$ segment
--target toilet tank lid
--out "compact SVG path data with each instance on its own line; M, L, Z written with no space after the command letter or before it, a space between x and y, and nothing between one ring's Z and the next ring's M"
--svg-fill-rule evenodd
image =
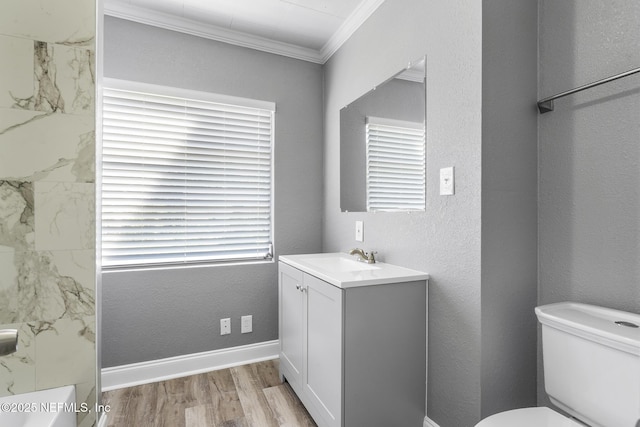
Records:
M563 302L536 307L535 312L541 324L570 333L601 344L634 354L640 355L640 314L636 314L613 309L572 302Z

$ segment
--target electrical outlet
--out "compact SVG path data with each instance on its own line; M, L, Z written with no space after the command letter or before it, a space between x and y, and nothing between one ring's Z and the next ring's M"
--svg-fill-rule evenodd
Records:
M241 333L251 333L252 331L252 315L241 316Z
M225 319L220 319L220 335L227 335L231 333L231 331L230 318L223 318Z

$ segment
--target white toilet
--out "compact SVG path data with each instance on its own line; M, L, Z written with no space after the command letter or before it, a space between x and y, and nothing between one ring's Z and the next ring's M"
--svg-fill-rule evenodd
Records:
M542 326L542 340L545 386L552 403L576 419L569 418L546 407L516 409L492 415L478 423L475 427L585 427L640 427L640 326L640 315L577 303L559 303L538 307L534 310Z

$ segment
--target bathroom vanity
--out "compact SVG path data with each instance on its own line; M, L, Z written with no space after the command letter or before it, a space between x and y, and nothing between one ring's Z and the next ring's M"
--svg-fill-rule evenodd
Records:
M422 427L425 414L427 274L385 263L366 264L342 253L281 256L279 260L279 306L280 374L292 387L319 427L399 426L408 427Z

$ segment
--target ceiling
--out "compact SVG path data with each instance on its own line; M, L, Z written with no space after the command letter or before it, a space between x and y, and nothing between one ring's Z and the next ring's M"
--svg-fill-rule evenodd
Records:
M323 64L385 0L104 0L105 14L230 43Z

